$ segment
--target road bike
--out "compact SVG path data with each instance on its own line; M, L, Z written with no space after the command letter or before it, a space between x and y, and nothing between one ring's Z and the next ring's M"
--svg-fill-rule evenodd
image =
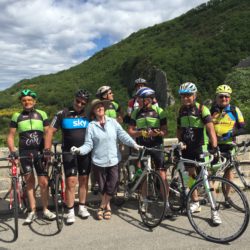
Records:
M18 237L19 230L18 229L18 223L19 211L24 210L24 208L26 208L27 203L26 205L27 200L26 197L27 195L24 188L25 184L20 174L20 170L18 164L19 160L23 158L30 158L33 162L33 157L31 154L30 156L26 156L16 157L11 156L3 158L0 158L0 161L8 161L10 164L9 169L9 173L11 180L11 185L9 190L2 199L5 200L9 197L9 210L13 213L14 223L14 239L15 241Z
M176 160L176 167L170 184L169 201L171 209L176 212L179 211L186 211L189 220L195 231L207 240L218 243L224 243L232 241L241 236L247 228L249 220L249 208L247 200L243 193L235 184L224 178L216 176L209 176L208 171L210 164L213 160L213 156L206 153L200 156L204 159L204 162L198 162L193 160L182 158L182 151L183 147L182 143L172 145L172 151L177 153ZM197 177L190 183L184 178L187 165L193 167L195 166L198 171ZM200 209L200 213L192 213L190 208L197 193ZM215 212L219 214L222 223L217 224L213 223L210 215ZM237 203L238 207L229 207L225 205L229 201ZM224 186L229 187L230 192L226 194L223 191Z
M130 155L127 160L120 168L120 177L118 194L114 198L114 204L121 205L127 200L131 197L136 197L138 200L138 210L144 224L151 228L158 226L160 224L164 217L166 209L166 191L164 183L161 177L156 171L152 169L151 162L151 157L148 155L144 156L146 151L154 150L154 148L150 148L144 147L137 156L133 155ZM131 168L135 161L140 163L142 172L139 175L137 170L131 176Z
M246 196L246 197L250 197L250 161L241 161L237 158L241 155L244 155L247 151L248 147L250 146L250 142L247 142L243 141L242 143L236 144L236 143L231 145L232 149L225 153L223 152L219 152L220 161L217 163L211 166L211 170L214 175L219 176L224 176L222 177L228 179L229 175L232 174L232 178L230 180L235 184L243 191ZM234 201L229 200L229 205L236 207L238 207L237 203L234 203ZM226 195L229 187L225 186L224 188L223 186L223 191Z
M69 152L64 152L62 153L57 151L57 147L58 143L57 141L53 141L53 152L51 152L52 160L47 162L50 166L48 170L49 174L48 186L49 186L50 193L52 198L53 206L55 210L56 216L56 220L58 231L59 232L62 230L64 222L64 218L65 198L65 185L63 173L63 168L62 155L65 154L72 154Z

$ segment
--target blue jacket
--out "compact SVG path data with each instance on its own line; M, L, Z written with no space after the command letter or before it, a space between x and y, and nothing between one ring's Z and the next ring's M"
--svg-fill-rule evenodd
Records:
M118 143L120 140L124 144L133 148L136 143L127 133L115 119L105 116L106 121L104 127L103 127L95 120L89 123L86 133L85 142L80 148L80 154L84 155L88 153L92 150L91 155L93 164L102 167L110 167L118 164L121 159L121 155L119 150Z

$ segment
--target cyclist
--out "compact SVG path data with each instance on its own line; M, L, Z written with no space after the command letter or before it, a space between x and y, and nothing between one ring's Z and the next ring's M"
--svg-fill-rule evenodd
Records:
M217 147L217 140L210 112L208 108L204 105L199 104L196 100L197 94L197 88L195 84L191 82L182 83L179 89L179 93L181 98L181 105L178 116L177 121L177 136L179 140L185 143L186 147L183 151L182 156L187 159L201 161L205 160L201 157L202 153L207 152L208 141L209 143L208 136L209 136L210 141L213 151L216 151ZM193 201L190 206L191 213L202 211L198 199L198 194L194 192ZM220 224L221 220L217 211L211 211L211 217L214 224ZM195 168L189 166L188 170L190 178L195 178Z
M129 122L131 115L132 111L138 108L139 108L139 104L137 95L136 94L128 101L127 113L126 118L124 118L126 121L126 123L130 123ZM135 89L135 93L141 88L146 87L148 84L146 80L142 78L137 78L134 83ZM156 105L158 105L156 98L153 99L153 104Z
M221 152L229 153L234 148L233 143L234 145L234 136L244 133L244 128L245 124L243 116L239 108L235 106L230 104L232 91L231 87L225 84L217 86L216 92L215 105L213 105L211 109L212 121L213 121L218 141L218 145ZM226 177L230 180L234 179L233 178L233 172L229 171Z
M130 123L128 128L128 132L131 136L136 138L138 144L148 147L153 147L161 149L163 148L163 137L167 135L167 120L165 111L161 108L153 104L155 97L155 91L147 87L143 87L138 90L136 94L139 104L139 108L134 110L131 115ZM152 158L156 168L159 172L161 177L165 183L167 192L167 198L169 191L169 187L166 176L166 170L164 164L164 152L158 151L151 151L147 153L150 154ZM166 216L171 216L171 211L167 200L167 207Z
M122 113L120 105L116 102L114 100L114 94L110 86L101 86L97 91L95 96L101 100L106 100L110 101L106 103L107 107L105 107L105 114L109 117L116 119L120 124L123 122Z
M45 153L50 151L53 135L57 131L61 128L62 134L62 152L69 152L71 147L75 145L79 146L83 144L85 140L85 135L89 122L85 112L85 107L89 100L89 92L85 90L81 89L75 93L75 97L72 106L64 109L58 112L54 117L51 123L47 134L45 138ZM77 163L75 160L74 156L69 154L64 154L63 159L64 171L66 179L66 203L68 210L66 221L67 224L73 224L75 221L74 202L75 198L75 189L77 182L77 173L78 173L79 190L78 188L79 195L79 208L78 213L79 217L84 218L88 218L90 214L89 213L85 205L86 200L88 191L88 178L90 171L91 167L90 162L90 155L82 156L77 156Z
M33 169L33 165L35 167L41 192L41 198L43 209L43 216L47 219L51 220L56 218L56 215L47 209L48 203L48 173L39 163L37 156L39 152L42 153L44 142L44 136L48 130L49 122L47 115L44 111L35 108L36 100L37 96L36 93L29 89L25 89L21 91L19 98L23 109L23 111L14 113L11 119L9 132L7 141L11 156L16 156L14 137L17 131L19 135L19 156L27 156L32 154L35 158L32 164L32 159L26 158L20 159L21 167L21 173L23 174L27 187L27 194L30 206L30 210L24 224L30 224L37 217L36 213L35 188L35 179Z
M119 141L138 150L141 148L122 128L120 124L115 120L105 115L105 100L96 99L91 102L91 113L94 118L90 123L87 130L85 143L80 147L72 147L71 150L74 153L83 155L87 154L92 150L91 156L92 160L93 168L96 180L98 180L99 187L102 194L102 200L97 212L97 219L100 220L104 219L108 220L111 219L111 210L110 201L112 197L116 192L118 180L118 164L121 159L119 148L117 145Z

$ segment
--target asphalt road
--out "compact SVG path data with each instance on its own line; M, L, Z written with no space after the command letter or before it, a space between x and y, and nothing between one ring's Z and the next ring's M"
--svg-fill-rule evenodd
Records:
M163 249L249 249L250 241L250 231L249 227L240 238L228 244L224 245L208 242L195 233L190 224L186 216L180 215L170 220L166 218L160 226L152 230L149 229L142 224L140 216L137 210L137 205L136 201L128 201L122 208L118 209L114 205L112 219L109 221L104 220L100 221L95 220L95 213L98 205L95 203L89 204L89 209L91 216L87 220L83 220L77 217L76 222L70 226L65 225L60 233L56 234L57 231L55 222L51 222L45 221L39 218L29 226L22 225L24 218L20 218L19 223L19 236L17 240L13 242L13 232L10 227L13 225L13 220L6 217L0 221L0 250L11 249L97 249L133 249L137 250L142 249L148 249L152 250Z

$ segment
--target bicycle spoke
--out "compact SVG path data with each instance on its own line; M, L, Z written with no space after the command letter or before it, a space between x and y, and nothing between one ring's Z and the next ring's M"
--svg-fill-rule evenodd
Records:
M166 193L165 186L159 174L154 172L151 172L146 175L142 181L139 191L139 212L143 221L146 226L151 227L155 227L159 225L163 219L165 214L166 204Z
M214 213L210 207L212 207L210 197L207 192L200 192L200 190L209 190L203 186L205 185L202 180L195 184L190 191L188 196L187 207L188 217L193 228L202 236L208 240L215 242L222 243L229 242L239 237L245 230L248 224L249 218L249 209L248 204L243 194L238 187L233 184L227 180L223 178L217 177L210 177L209 180L210 185L210 189L209 189L212 194L216 212L215 213L218 213L221 223L216 223L212 219L212 213ZM199 202L201 209L200 213L191 213L190 208L195 192L198 192ZM227 206L225 202L228 198L235 204L237 204L237 207L231 206ZM223 189L224 185L230 187L230 192L228 192L226 198Z

